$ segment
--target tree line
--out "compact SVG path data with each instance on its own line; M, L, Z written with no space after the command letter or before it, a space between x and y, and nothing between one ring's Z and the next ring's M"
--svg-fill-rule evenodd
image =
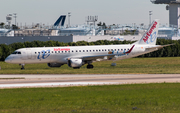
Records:
M74 43L76 42L65 43L51 40L46 42L40 41L27 42L21 43L22 42L15 43L8 45L4 44L0 44L0 61L4 61L6 57L16 50L17 49L22 48L39 47L47 47L64 46L77 46L94 45L107 45L124 44L131 44L135 42L133 41L125 41L127 40L121 41L116 41L118 40L113 41L103 40L99 40L95 42L89 42L81 41ZM161 39L157 39L157 45L163 45L170 44L174 44L174 45L166 47L157 51L143 55L137 57L176 57L180 56L180 40L174 41L176 40L169 40Z

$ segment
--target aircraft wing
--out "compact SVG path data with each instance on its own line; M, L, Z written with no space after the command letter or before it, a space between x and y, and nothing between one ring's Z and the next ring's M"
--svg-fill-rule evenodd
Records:
M131 53L131 52L135 45L133 45L130 50L124 53L114 54L110 54L98 55L90 56L86 56L78 57L79 58L83 60L90 60L103 59L106 57L112 58L116 56L116 55L121 56ZM107 60L108 60L108 59L107 58ZM77 58L77 57L76 57L76 58Z

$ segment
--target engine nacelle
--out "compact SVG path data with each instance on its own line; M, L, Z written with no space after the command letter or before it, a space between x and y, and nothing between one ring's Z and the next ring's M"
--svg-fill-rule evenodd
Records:
M68 64L69 67L74 67L72 68L76 67L80 67L84 64L83 63L82 59L69 59L67 64Z
M60 67L64 64L56 63L48 63L46 64L50 67Z

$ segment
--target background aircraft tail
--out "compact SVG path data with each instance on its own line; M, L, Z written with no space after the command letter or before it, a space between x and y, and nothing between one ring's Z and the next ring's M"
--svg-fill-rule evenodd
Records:
M159 23L159 19L155 19L150 26L147 31L140 40L134 43L135 44L147 45L146 44L152 45L156 45L156 42L158 33Z
M66 15L61 15L54 24L54 26L59 26L59 24L62 26L64 26L65 18L66 20ZM60 23L61 21L61 25Z

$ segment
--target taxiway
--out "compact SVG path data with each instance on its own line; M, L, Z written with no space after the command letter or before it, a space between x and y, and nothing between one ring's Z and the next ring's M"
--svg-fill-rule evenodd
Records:
M31 74L19 75L15 75L11 74L13 75L0 75L0 88L12 88L31 87L66 87L70 86L89 85L95 85L122 84L126 84L145 83L153 83L172 82L170 83L176 82L180 82L180 74L82 74L78 75L74 74L60 74L56 75L44 74Z

